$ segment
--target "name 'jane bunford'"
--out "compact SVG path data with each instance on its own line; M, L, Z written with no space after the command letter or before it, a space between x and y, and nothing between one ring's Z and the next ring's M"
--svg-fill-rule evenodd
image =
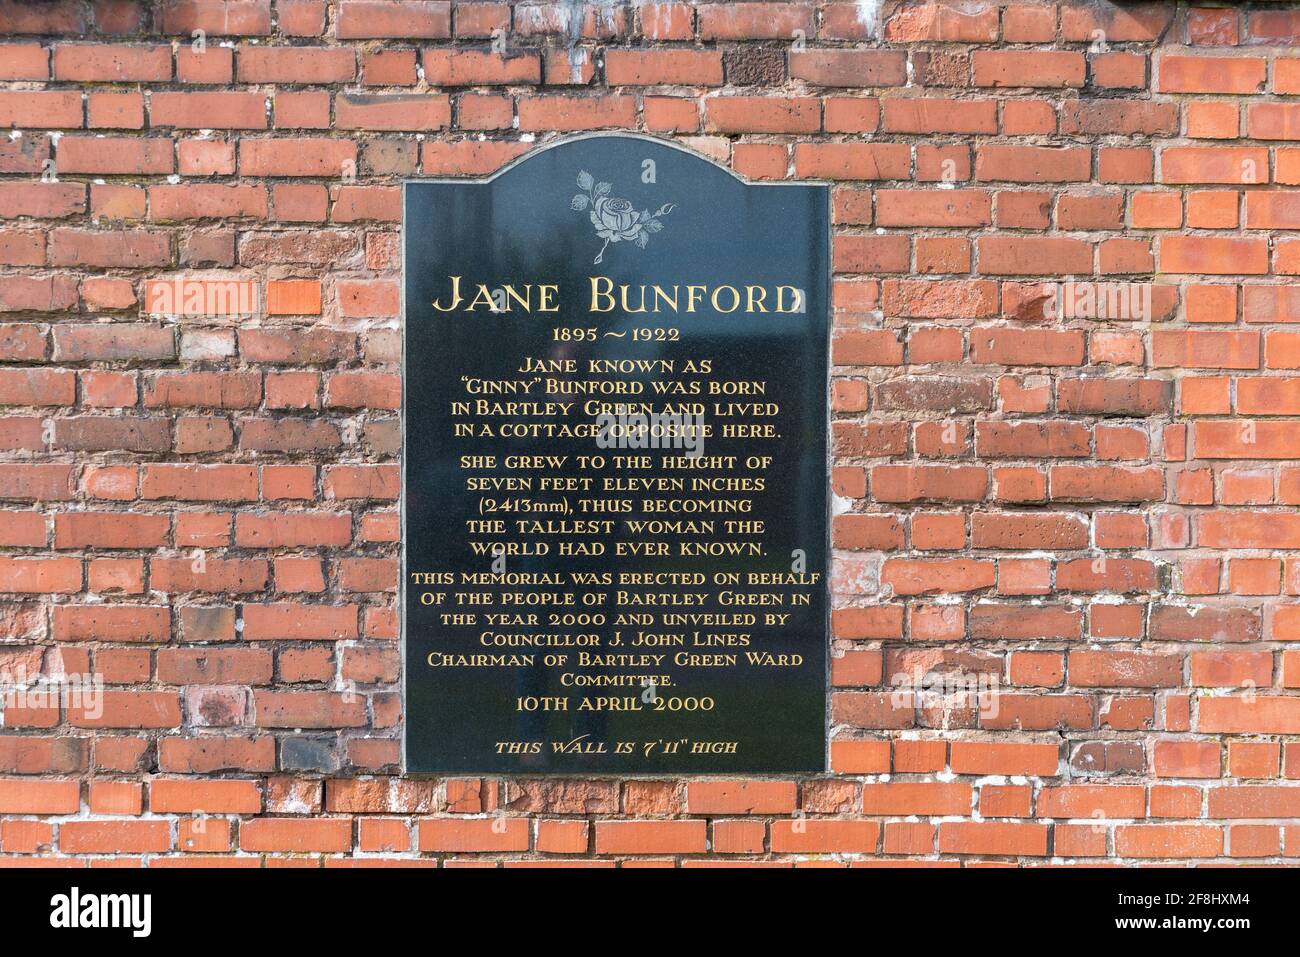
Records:
M642 285L619 284L605 276L590 276L589 282L588 312L609 313L617 309L629 314L676 312L692 313L708 310L721 314L798 314L807 311L803 289L789 285L711 285L699 284ZM559 313L560 286L556 284L511 284L467 283L462 276L447 276L447 291L431 303L437 312L496 313Z

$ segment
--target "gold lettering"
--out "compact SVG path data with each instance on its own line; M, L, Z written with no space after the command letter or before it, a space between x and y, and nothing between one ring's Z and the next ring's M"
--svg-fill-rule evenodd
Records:
M458 307L462 300L460 289L461 276L451 276L447 278L451 281L452 289L452 302L446 306L441 305L440 300L434 300L432 304L435 309L444 312L452 311Z

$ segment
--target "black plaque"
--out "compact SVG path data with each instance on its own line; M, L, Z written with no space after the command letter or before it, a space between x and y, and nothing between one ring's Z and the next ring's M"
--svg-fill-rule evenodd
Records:
M630 134L575 138L542 148L486 181L416 181L405 184L403 596L406 768L411 773L530 773L607 774L816 772L825 769L827 653L827 387L829 198L827 187L813 184L748 184L703 157L663 142Z

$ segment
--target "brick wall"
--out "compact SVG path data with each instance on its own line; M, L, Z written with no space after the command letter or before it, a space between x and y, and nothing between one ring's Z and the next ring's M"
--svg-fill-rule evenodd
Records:
M9 692L0 737L0 854L5 862L181 862L518 861L882 860L963 862L1295 860L1300 850L1300 452L1300 238L1300 6L1073 3L482 3L268 0L0 3L0 241L0 669ZM628 128L679 140L753 178L835 180L833 773L819 777L753 780L402 780L400 671L395 612L399 454L399 180L487 172L557 133ZM930 672L991 683L995 708L895 694L898 676ZM102 709L25 692L18 683L58 672L103 676ZM256 314L244 319L175 300L235 278L258 293ZM1150 309L1096 317L1069 295L1145 289ZM1066 277L1067 310L1045 309Z

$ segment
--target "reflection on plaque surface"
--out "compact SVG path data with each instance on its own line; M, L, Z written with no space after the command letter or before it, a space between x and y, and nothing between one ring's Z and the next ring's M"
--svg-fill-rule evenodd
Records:
M643 136L605 135L576 138L539 150L487 181L411 182L405 186L404 567L405 747L408 772L613 774L806 772L825 770L827 651L827 388L829 197L824 185L748 184L698 155Z

